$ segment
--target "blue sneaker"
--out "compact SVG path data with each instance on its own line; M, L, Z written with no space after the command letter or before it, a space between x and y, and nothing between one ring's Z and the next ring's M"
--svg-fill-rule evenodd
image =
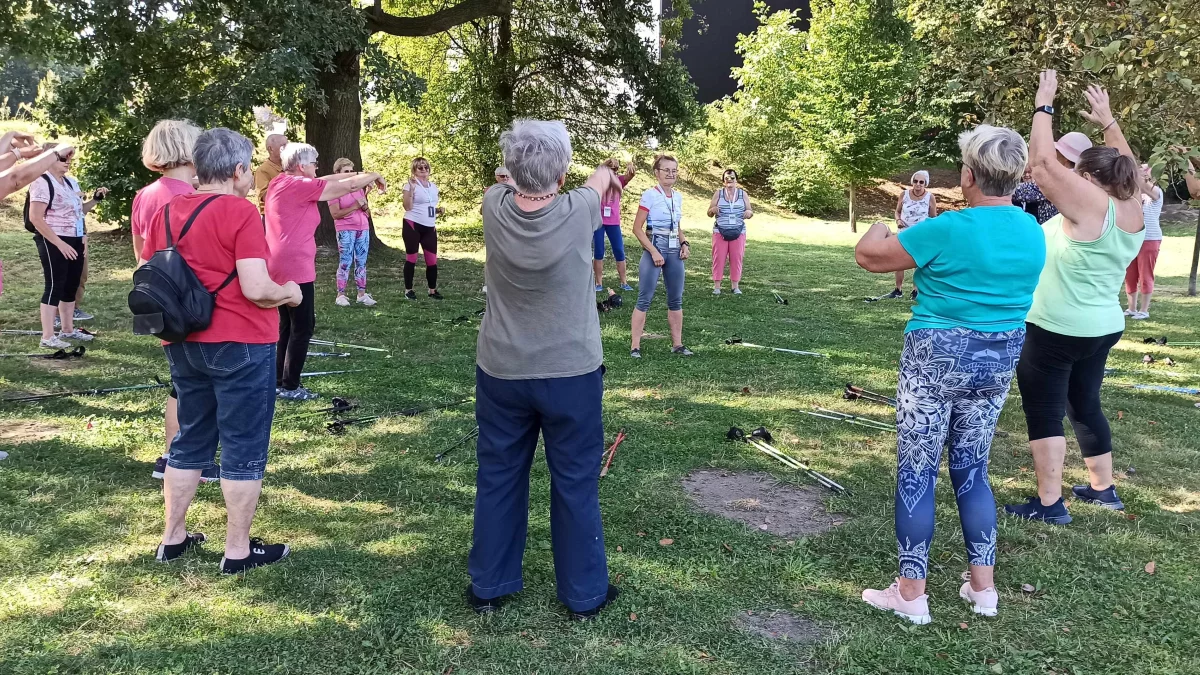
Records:
M624 291L632 291L635 289L632 287L627 283L624 283L620 285L620 289Z
M605 288L602 284L597 284L594 289L596 293L602 292L606 289Z
M1123 503L1116 493L1114 485L1101 491L1097 491L1091 488L1090 485L1077 485L1072 487L1073 494L1081 501L1108 509L1113 510L1124 510Z
M1069 514L1061 497L1052 505L1048 507L1042 505L1039 497L1033 496L1028 498L1026 504L1010 505L1005 505L1004 508L1007 513L1026 519L1040 521L1054 525L1064 525L1071 522L1072 518Z

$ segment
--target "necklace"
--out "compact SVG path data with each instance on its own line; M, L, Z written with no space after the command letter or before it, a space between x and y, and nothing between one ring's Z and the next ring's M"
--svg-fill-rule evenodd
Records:
M522 193L518 191L514 193L518 196L532 202L539 202L546 201L555 197L558 193L557 191L538 197L533 197Z

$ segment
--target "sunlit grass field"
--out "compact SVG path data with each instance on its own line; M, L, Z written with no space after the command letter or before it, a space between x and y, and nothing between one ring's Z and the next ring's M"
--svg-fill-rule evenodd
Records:
M423 299L404 302L398 253L372 251L369 283L377 308L334 306L335 251L319 258L317 337L391 348L391 357L356 350L350 359L312 359L308 370L363 370L309 381L321 401L278 407L265 489L252 534L293 545L289 561L233 578L218 575L225 520L219 488L202 485L189 524L211 538L206 549L167 566L153 561L163 518L160 485L149 473L162 444L162 390L0 405L0 443L12 455L0 464L0 673L537 673L541 674L752 673L1200 673L1200 413L1189 396L1130 389L1136 383L1200 387L1200 349L1153 347L1178 365L1142 365L1143 336L1200 340L1200 301L1184 296L1193 225L1168 228L1152 320L1132 324L1113 354L1103 396L1114 430L1119 486L1127 514L1074 504L1075 522L1062 529L1001 518L997 579L1002 611L994 621L974 616L956 597L965 558L951 490L940 488L929 590L934 623L918 629L860 603L860 589L889 583L897 568L891 521L895 436L803 416L814 405L887 419L888 409L839 397L847 381L884 393L893 389L908 301L861 302L890 289L890 275L871 275L855 267L847 224L803 219L762 205L751 224L742 297L710 295L708 184L686 186L686 223L696 252L688 263L684 337L695 358L673 357L667 340L647 339L640 362L628 358L630 306L601 316L606 362L605 428L609 441L622 428L629 435L600 486L610 567L625 593L593 623L572 623L555 599L548 522L548 473L535 462L524 592L495 616L477 617L462 601L471 531L474 461L469 447L436 465L432 457L474 426L470 406L379 422L332 437L321 416L283 420L343 395L376 412L472 396L477 321L451 321L481 308L482 236L465 206L442 235L441 303ZM91 238L91 279L83 307L97 316L87 359L65 365L19 358L0 359L0 396L146 383L169 372L155 341L132 335L125 300L134 264L127 235L99 227ZM770 472L786 483L805 485L808 479L723 438L730 425L770 428L779 444L851 489L853 496L828 495L827 508L849 518L825 535L789 541L696 510L680 487L684 475L701 468ZM35 329L41 275L33 245L20 223L21 194L0 205L0 258L5 266L0 326ZM991 477L999 502L1018 501L1034 489L1032 466L1014 386L993 452ZM783 609L818 623L825 637L811 647L767 640L736 628L735 615ZM727 346L733 334L759 344L823 352L826 360ZM3 335L3 353L37 352L37 338ZM667 334L662 292L649 313L648 332ZM384 214L377 221L385 241L399 246L398 219ZM641 174L625 201L626 225L648 180ZM1072 438L1065 481L1085 479ZM633 280L640 250L626 228Z

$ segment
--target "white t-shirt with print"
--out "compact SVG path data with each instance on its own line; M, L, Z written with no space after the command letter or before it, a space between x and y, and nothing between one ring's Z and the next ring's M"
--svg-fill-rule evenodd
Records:
M672 190L672 194L669 199L661 187L655 186L642 193L639 208L647 211L646 228L651 235L656 234L665 235L672 231L678 233L682 216L682 193L677 189Z

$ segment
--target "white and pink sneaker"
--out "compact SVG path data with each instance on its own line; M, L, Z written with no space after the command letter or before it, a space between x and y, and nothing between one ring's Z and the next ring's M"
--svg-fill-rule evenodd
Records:
M900 593L898 586L898 578L895 582L885 590L866 589L862 593L862 599L869 604L879 609L891 611L896 615L918 625L924 625L930 623L932 619L928 608L928 595L922 595L912 600L905 600Z
M998 595L994 586L976 592L968 579L960 588L960 597L972 604L972 611L976 614L988 617L996 617L998 610Z

